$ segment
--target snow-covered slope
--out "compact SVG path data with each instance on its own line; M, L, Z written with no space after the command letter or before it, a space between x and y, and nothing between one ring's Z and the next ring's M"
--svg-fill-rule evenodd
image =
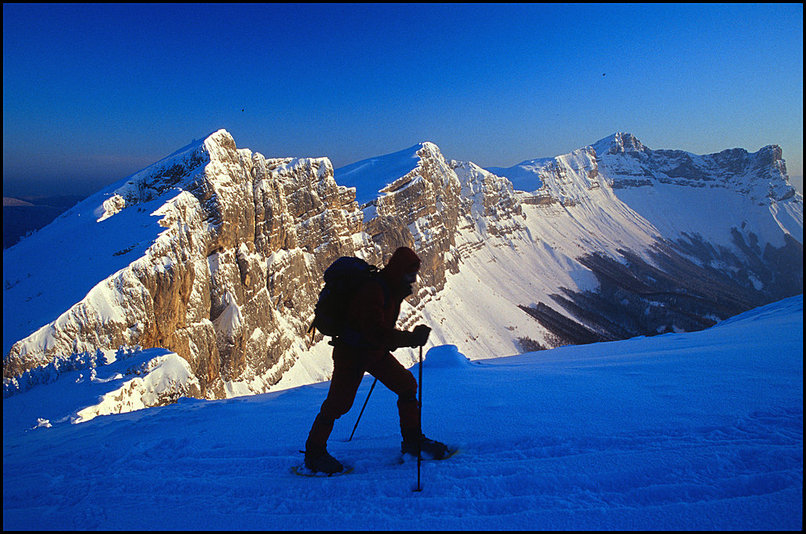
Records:
M182 398L176 404L69 424L67 416L106 402L95 397L105 388L112 393L128 380L99 369L95 377L81 371L64 372L55 382L3 401L3 527L7 530L595 530L802 530L803 446L803 295L747 312L702 331L561 348L509 357L468 361L455 346L430 346L423 369L424 429L429 436L461 446L461 452L446 462L424 462L421 474L422 492L416 492L416 460L398 464L399 441L394 394L380 386L375 388L352 441L346 442L372 380L366 376L353 410L337 423L328 450L355 469L351 475L321 479L297 477L289 471L303 459L298 452L328 387L328 382L236 399L210 401ZM145 377L148 383L183 374L163 352L164 365ZM139 356L128 353L112 364L120 374Z
M668 238L696 234L708 242L727 246L733 242L731 228L737 228L747 238L754 233L764 242L776 247L784 247L786 234L802 244L802 195L800 203L786 201L795 198L797 192L788 181L780 147L767 145L754 154L741 149L726 150L716 154L701 156L678 150L651 150L629 134L616 134L593 145L600 163L600 171L608 177L618 197L655 226Z
M563 156L526 161L509 169L492 169L520 184L524 191L518 194L529 235L526 239L511 239L523 264L535 256L542 256L541 266L533 270L529 281L586 272L599 283L595 288L573 283L548 283L556 289L536 292L533 304L518 303L550 331L523 334L540 346L558 346L556 336L569 342L612 339L643 333L698 329L752 306L803 291L802 235L803 201L788 180L779 147L768 146L752 154L739 148L701 157L681 151L649 149L632 135L619 133ZM467 231L467 239L479 241L478 248L484 249L488 243ZM499 249L488 253L492 259L506 253ZM504 274L524 291L529 288Z
M393 153L364 160L339 168L334 171L336 181L342 185L356 188L356 201L362 205L374 200L378 197L380 191L398 179L416 168L420 162L419 152L426 143L418 143L412 147Z
M616 198L656 228L659 234L669 239L698 234L708 242L729 246L734 242L730 229L739 226L744 234L756 233L762 242L781 247L787 234L802 244L802 194L799 203L795 198L798 194L787 178L785 165L779 146L766 146L754 154L738 148L703 156L677 150L651 150L629 133L616 133L589 146L562 156L525 161L510 168L491 168L487 170L511 179L517 190L539 191L565 201L577 202L587 197L583 188L596 189L604 185L611 189Z
M145 255L167 228L159 223L171 205L182 202L180 190L163 183L158 189L148 188L142 181L142 172L107 187L79 203L32 236L4 252L3 272L4 280L4 301L14 308L4 306L3 321L3 355L8 354L12 344L54 320L71 307L86 298L88 307L113 306L103 294L93 298L92 290L111 275L130 266L132 262ZM199 156L198 144L180 151L154 164L157 175L177 165L199 173L203 162ZM127 196L136 209L123 209Z

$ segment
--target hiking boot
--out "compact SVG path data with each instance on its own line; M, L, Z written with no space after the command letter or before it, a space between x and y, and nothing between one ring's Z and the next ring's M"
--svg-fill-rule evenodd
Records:
M445 444L428 438L421 434L419 443L415 440L410 439L402 441L401 448L401 453L416 456L418 455L418 450L420 450L423 458L438 460L445 458L448 454L449 450Z
M306 452L304 461L305 467L313 472L319 472L329 474L341 473L344 469L343 465L326 451L316 452Z

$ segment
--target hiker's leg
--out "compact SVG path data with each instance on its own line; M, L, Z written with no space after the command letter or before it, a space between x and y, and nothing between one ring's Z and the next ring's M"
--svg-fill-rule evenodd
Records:
M306 442L306 451L321 452L325 450L327 441L333 429L335 421L350 410L363 377L364 372L358 363L358 359L342 348L336 346L333 352L334 368L330 386L327 397L322 404L319 412L314 421Z
M417 383L412 373L401 364L392 354L387 352L369 362L367 370L389 389L398 395L397 403L400 421L401 433L404 439L420 435L419 418L419 404L417 400Z

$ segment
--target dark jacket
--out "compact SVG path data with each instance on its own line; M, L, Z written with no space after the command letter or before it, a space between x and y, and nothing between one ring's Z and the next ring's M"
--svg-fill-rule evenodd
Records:
M401 248L394 254L385 268L377 275L363 285L349 304L346 319L346 332L341 338L342 342L354 348L375 351L392 351L400 347L411 346L413 333L395 328L403 300L412 293L411 283L405 278L408 273L416 273L419 268L420 260L410 249Z

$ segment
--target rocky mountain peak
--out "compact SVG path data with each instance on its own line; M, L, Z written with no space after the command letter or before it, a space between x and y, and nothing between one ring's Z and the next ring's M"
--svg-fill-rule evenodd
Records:
M648 150L636 137L629 133L618 132L598 141L592 145L597 155L601 156L606 154L610 155L633 152L644 152Z

